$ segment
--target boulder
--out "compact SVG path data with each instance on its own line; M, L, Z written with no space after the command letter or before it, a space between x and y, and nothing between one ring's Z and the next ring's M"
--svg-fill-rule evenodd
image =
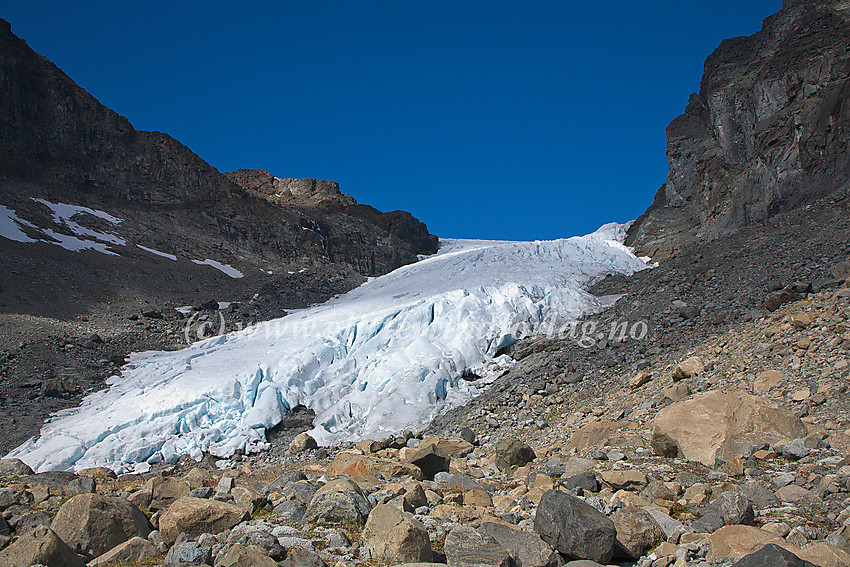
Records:
M288 553L285 559L279 563L280 567L326 567L325 561L315 552L299 547L293 547Z
M436 474L442 472L448 472L451 460L451 458L442 452L435 443L425 445L421 445L410 454L407 458L409 462L420 469L423 475L426 480L433 480Z
M850 554L828 543L819 541L805 547L795 553L799 558L812 563L820 567L845 567L850 566Z
M73 497L62 505L53 520L51 528L61 539L77 552L95 558L134 537L146 538L153 528L143 513L126 499L95 494L81 494Z
M20 537L7 547L0 551L0 565L12 567L36 565L47 565L51 567L86 567L85 561L78 555L50 529L45 527L40 527Z
M382 504L375 507L370 513L363 532L362 537L370 551L371 558L380 562L390 564L424 562L429 562L432 557L432 551L428 531L412 514L402 511L393 505Z
M159 530L166 542L173 543L181 533L185 533L190 537L196 537L204 533L216 534L233 527L243 521L250 518L250 513L244 508L210 499L200 499L187 496L179 499L172 503L159 518Z
M644 370L639 372L629 380L629 385L633 388L638 388L649 382L652 378L652 374L649 372Z
M605 445L622 446L629 443L625 435L621 434L620 431L627 428L631 428L635 425L633 422L621 421L606 421L596 421L583 426L575 431L567 444L563 449L567 452L571 452L574 448L579 454L584 455Z
M768 544L760 549L743 557L738 561L731 567L816 567L814 564L800 558L793 553L774 544Z
M558 567L560 558L552 547L541 539L537 534L519 529L505 524L490 522L484 522L479 526L478 531L493 538L503 547L507 550L513 559L516 567Z
M683 379L689 378L703 373L705 369L705 364L701 358L695 356L687 359L679 363L675 368L672 374L672 378L675 383Z
M76 472L76 475L80 477L88 477L100 480L113 480L117 478L116 473L110 469L105 467L90 467L92 468L83 469Z
M0 475L19 476L31 475L35 473L30 467L17 458L10 458L6 459L0 459Z
M615 490L639 490L647 486L648 481L645 475L639 471L631 470L608 470L601 473L602 480L609 485Z
M318 445L315 439L305 432L302 432L295 437L290 444L289 449L290 453L299 453L304 451L317 449Z
M235 544L229 548L226 552L220 555L216 559L216 567L277 567L279 564L266 554L262 547L251 545L246 546L239 544Z
M642 509L634 506L627 506L611 515L611 519L614 524L616 531L615 553L629 559L638 559L647 551L653 548L660 542L665 539L664 532L652 516Z
M187 565L207 565L211 563L211 547L207 546L201 546L197 543L192 541L177 543L170 548L163 562L164 567L184 567Z
M468 441L458 437L444 437L424 436L421 441L420 446L436 445L437 449L445 455L454 458L461 458L465 457L475 449L474 445Z
M740 493L731 491L725 491L712 501L704 510L704 515L712 514L721 518L725 525L733 525L740 524L751 525L754 520L754 510L749 500Z
M339 479L336 481L332 481L317 491L311 500L303 519L303 523L314 523L322 525L345 524L353 523L364 524L370 512L370 506L359 487L348 479Z
M328 476L355 475L374 475L378 474L388 478L410 476L417 480L424 480L421 469L411 464L396 460L364 455L351 452L341 451L334 459L328 467L326 472Z
M495 463L498 469L502 471L506 470L512 467L522 467L535 459L536 455L533 449L527 443L515 438L508 438L500 440L496 445L495 452Z
M580 488L584 491L589 492L598 492L600 489L600 482L594 473L589 471L575 474L563 480L563 486L569 490Z
M150 492L152 501L163 501L169 503L188 495L190 491L190 487L187 481L169 477L164 477L154 476L145 484L144 489Z
M734 525L721 528L708 537L709 543L708 560L728 558L740 558L752 553L769 544L785 545L784 540L776 535L754 527L741 525Z
M587 559L606 564L613 556L616 531L613 521L582 500L567 494L552 489L543 494L534 518L534 529L544 541L569 558L578 559Z
M134 537L129 540L117 546L88 563L88 567L97 567L116 564L131 564L140 563L157 556L159 552L156 546L147 540L139 537Z
M742 392L726 393L715 390L695 395L689 399L674 403L661 410L653 421L651 429L651 445L658 454L671 457L682 456L689 460L699 462L713 468L718 460L731 461L747 453L752 446L766 442L774 443L783 439L800 437L806 435L806 427L794 414L769 400Z
M511 554L491 536L481 533L473 528L465 525L458 525L451 530L446 537L444 545L444 551L448 564L459 567L511 567Z

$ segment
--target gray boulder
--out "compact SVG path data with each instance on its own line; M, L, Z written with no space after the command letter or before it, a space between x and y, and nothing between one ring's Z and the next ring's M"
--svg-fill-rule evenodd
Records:
M560 562L560 558L553 548L545 542L535 533L513 528L508 525L490 522L484 522L479 526L478 531L493 538L509 552L515 563L516 567L557 567Z
M480 532L469 526L459 525L452 529L446 537L444 545L444 550L448 564L459 567L511 567L511 554L492 537Z
M768 544L760 550L745 556L731 566L734 567L817 567L812 563L801 559L794 554L774 544Z
M549 490L543 494L534 518L534 529L544 541L569 558L576 559L587 559L607 564L613 556L616 536L616 529L613 521L580 499L555 490Z

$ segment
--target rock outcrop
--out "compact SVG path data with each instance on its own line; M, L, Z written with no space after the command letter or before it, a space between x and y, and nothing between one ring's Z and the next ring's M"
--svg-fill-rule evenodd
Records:
M850 39L850 9L844 0L785 0L779 13L766 19L762 30L751 36L725 40L707 60L699 93L692 95L684 114L675 119L667 128L669 174L651 206L630 228L626 243L655 258L666 258L699 241L711 241L846 186L850 175L850 155L847 150L850 133L850 57L846 48Z

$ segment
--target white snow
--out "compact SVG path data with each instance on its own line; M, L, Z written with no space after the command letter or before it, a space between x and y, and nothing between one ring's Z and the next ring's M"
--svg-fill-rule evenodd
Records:
M0 236L4 237L11 240L24 243L36 242L36 240L28 236L21 229L22 226L37 228L30 222L18 218L15 211L0 204Z
M193 263L200 265L207 265L219 270L232 278L236 279L244 277L243 273L230 266L211 259L202 260L192 260Z
M182 453L200 459L204 451L226 458L239 449L252 453L265 447L265 430L277 424L288 409L302 403L318 413L311 433L321 444L394 434L406 428L419 429L442 410L465 403L480 392L478 384L460 379L465 371L488 375L507 361L494 355L503 347L526 335L558 332L582 314L600 307L600 301L582 290L583 285L610 272L630 273L646 266L621 244L624 228L618 224L588 236L543 242L444 241L440 253L376 279L332 301L242 331L200 341L181 351L134 354L120 376L111 378L109 388L86 397L81 407L60 411L42 430L40 435L10 453L39 471L106 466L118 471L142 470L145 463L176 460Z
M126 244L126 240L110 233L93 230L82 226L71 219L77 215L86 214L103 219L112 224L116 225L124 221L105 212L84 207L59 203L52 203L43 199L31 198L35 201L47 206L51 211L54 223L65 227L72 232L72 235L63 234L52 229L39 227L18 217L15 211L4 206L0 205L0 236L24 243L44 242L57 245L70 251L93 250L110 255L119 255L107 248L109 244L122 246ZM28 236L21 230L22 225L28 227L41 234L44 238L35 239Z
M55 223L66 226L71 232L78 236L91 238L100 242L122 246L126 245L126 240L110 233L98 231L84 227L71 219L77 215L86 214L105 220L114 225L120 224L123 220L104 212L85 207L58 203L52 203L43 199L33 198L33 200L50 208ZM57 236L55 232L46 230L51 237L59 241L59 245L73 251L92 248L102 252L114 254L105 250L105 247L99 247L94 245L88 240Z
M152 254L172 260L176 261L178 256L163 252L137 244L137 247L143 250Z

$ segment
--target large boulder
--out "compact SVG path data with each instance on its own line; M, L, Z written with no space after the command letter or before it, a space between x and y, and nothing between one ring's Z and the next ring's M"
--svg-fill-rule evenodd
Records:
M31 475L35 473L30 467L17 458L12 458L8 459L0 459L0 475L19 476Z
M609 562L613 555L616 535L616 529L613 521L582 500L567 494L554 490L549 490L543 494L534 518L534 529L544 541L566 556L573 559L585 559L603 563Z
M793 553L774 544L768 544L757 551L749 554L743 557L738 561L731 567L817 567L816 565L808 561L802 559Z
M426 480L433 480L436 474L449 471L451 458L440 450L437 445L432 443L428 445L421 445L410 454L407 459L410 463L418 467Z
M339 479L328 483L317 491L311 500L303 518L303 523L313 523L322 525L345 524L357 523L362 525L369 515L371 508L359 487L353 482L347 479Z
M678 456L713 467L718 460L729 461L742 456L754 445L767 442L771 443L788 438L792 439L806 436L806 427L798 417L770 400L742 392L728 393L714 390L696 395L689 399L674 403L661 410L654 419L651 429L651 445L658 454L673 457Z
M129 540L119 545L88 563L88 567L98 567L117 564L133 564L140 563L157 556L159 552L156 546L146 539L138 537L134 537Z
M166 542L173 543L181 533L185 533L190 537L197 537L204 533L216 534L233 527L245 520L250 518L250 512L244 508L223 502L210 499L202 499L187 496L177 500L169 506L159 519L159 530Z
M381 475L385 478L410 476L417 480L424 480L421 469L411 464L396 460L365 455L352 452L342 451L336 456L327 469L327 476L356 475Z
M51 528L61 539L77 552L95 558L134 537L146 538L153 528L143 513L125 498L109 497L97 494L81 494L73 497L62 505L53 520Z
M372 559L392 565L402 563L430 562L432 557L432 550L427 529L412 514L405 512L394 506L386 504L381 504L374 508L369 515L362 537L370 551Z
M239 544L234 544L227 551L216 558L216 567L277 567L279 564L266 554L261 546L251 545L246 546Z
M51 567L85 567L85 561L78 555L50 529L45 527L40 527L20 537L7 547L0 551L0 565L12 567L36 565L47 565Z
M795 554L800 558L810 562L820 567L845 567L850 566L850 554L826 542L820 541L805 547Z
M783 539L772 533L751 526L737 525L722 527L709 536L709 547L708 560L728 558L740 558L752 553L769 544L786 545Z
M611 517L617 533L616 538L616 553L630 559L637 559L665 539L664 533L659 525L651 515L643 509L633 506L628 506L615 512Z
M517 567L558 567L560 557L551 546L545 542L535 533L521 530L505 524L490 522L484 522L479 526L478 531L493 538L510 553Z
M514 438L506 438L499 441L496 445L495 452L495 463L498 469L503 471L513 467L520 467L525 465L532 461L536 458L536 454L530 446L521 440Z
M446 537L444 545L444 550L448 564L459 567L511 567L511 554L491 536L481 533L473 528L465 525L458 525L451 530Z
M474 445L470 442L464 439L457 437L446 437L424 436L421 441L420 446L435 445L439 451L448 456L454 458L461 458L465 457L475 449Z

